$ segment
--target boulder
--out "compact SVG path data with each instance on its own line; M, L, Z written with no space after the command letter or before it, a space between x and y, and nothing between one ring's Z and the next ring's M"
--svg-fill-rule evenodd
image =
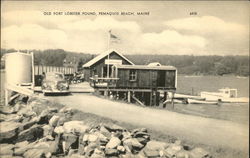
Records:
M145 146L143 145L135 138L129 138L131 139L127 139L123 141L123 144L127 146L131 149L139 150L143 148Z
M10 114L14 113L14 109L12 107L8 106L0 106L0 112L3 114Z
M59 127L55 127L54 132L58 134L60 134L64 133L65 130L64 130L63 126L57 126Z
M43 129L41 125L33 125L32 127L23 131L18 134L18 137L16 141L19 142L27 140L27 141L31 142L43 137Z
M45 125L41 128L43 128L43 134L44 138L46 136L52 135L54 128L49 125Z
M108 148L106 149L105 150L105 155L110 157L111 156L117 156L119 154L117 149L114 149Z
M98 139L98 135L94 134L89 134L88 137L88 141L91 142L96 142Z
M153 140L152 140L148 142L147 142L146 146L144 147L149 149L152 150L158 150L156 151L164 150L170 145L164 142L157 141Z
M88 158L84 156L79 154L72 154L71 156L67 156L67 158Z
M4 120L2 121L15 122L21 122L23 120L23 116L15 114L11 114L7 115L0 114L3 118L4 116Z
M65 132L68 133L85 133L88 128L89 130L89 126L85 125L84 125L82 121L68 121L70 122L65 122L63 126Z
M28 145L30 143L27 141L22 141L24 142L20 142L15 144L15 148L20 148Z
M23 154L24 158L45 158L46 153L49 153L44 149L31 149L27 151Z
M13 155L13 151L14 145L12 144L0 144L0 157L3 157L3 155Z
M62 137L65 143L64 144L64 151L69 151L70 148L75 149L79 148L78 147L78 137L76 135L69 133L64 133Z
M198 147L195 148L190 151L190 157L193 158L207 158L211 157L209 153L210 152L208 152L202 148Z
M124 147L121 145L120 144L117 148L117 149L119 152L120 153L125 153L126 150L125 147Z
M16 122L2 122L1 121L0 126L5 128L0 128L0 143L8 142L9 143L13 142L15 139L19 128L21 124Z
M182 150L176 153L176 158L190 158L190 152L185 150Z
M155 150L148 149L144 149L143 151L146 157L149 158L156 158L160 157L159 151Z
M182 150L183 150L183 146L174 144L172 144L165 150L164 151L166 152L164 152L166 156L171 157L172 157L177 153Z
M54 115L49 121L49 125L53 127L57 126L58 120L59 122L60 117L56 115Z
M94 152L91 156L91 158L104 158L105 156L104 152L96 148L94 151Z
M39 118L40 118L38 123L41 124L48 124L50 119L52 118L55 113L55 112L48 110L50 109L47 109L43 110L39 116Z
M121 143L121 140L120 139L116 137L112 137L109 141L106 146L106 149L110 148L111 149L117 148Z
M110 132L123 131L124 131L124 128L115 124L104 124L105 128L109 130Z
M101 133L105 136L109 138L111 137L111 134L108 129L103 126L100 126L100 129L99 129Z

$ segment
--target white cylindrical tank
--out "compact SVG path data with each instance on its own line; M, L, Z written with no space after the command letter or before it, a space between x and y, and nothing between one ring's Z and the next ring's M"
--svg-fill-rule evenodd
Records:
M28 83L32 83L32 55L30 54L29 54L17 52L13 53L10 53L6 54L5 62L6 78L6 83L11 84L17 84Z

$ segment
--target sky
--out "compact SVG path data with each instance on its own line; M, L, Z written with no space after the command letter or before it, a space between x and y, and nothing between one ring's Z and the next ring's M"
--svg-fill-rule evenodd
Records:
M114 1L95 1L91 2L85 1L1 1L1 48L28 49L62 49L74 52L81 52L95 54L111 49L115 49L124 54L150 54L183 55L249 55L249 2L239 1L199 1L190 1L186 2L178 1ZM100 12L111 12L120 15L101 15ZM118 39L110 39L109 29ZM68 12L79 12L81 15L68 15ZM121 15L121 12L129 12L135 15ZM145 12L150 15L137 15L138 12ZM54 12L61 12L61 15L54 14ZM93 12L96 15L85 15Z

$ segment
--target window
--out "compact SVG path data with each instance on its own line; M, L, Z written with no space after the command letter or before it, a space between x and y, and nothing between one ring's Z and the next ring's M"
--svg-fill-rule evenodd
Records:
M136 81L137 75L136 70L130 70L129 76L129 80L132 81Z

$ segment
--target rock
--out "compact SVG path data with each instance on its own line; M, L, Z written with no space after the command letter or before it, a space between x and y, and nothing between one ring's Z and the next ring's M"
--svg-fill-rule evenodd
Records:
M185 150L182 150L177 153L176 154L176 158L190 158L190 152Z
M99 147L98 146L98 144L94 143L90 143L89 145L84 148L85 155L87 156L91 156L94 152L95 148Z
M36 143L26 144L26 142L29 143L26 141L22 142L16 144L17 148L14 148L14 155L22 156L27 150L32 149L35 144Z
M149 158L157 158L161 155L159 155L159 151L155 150L147 149L145 149L143 150L146 157Z
M147 133L148 132L146 128L139 128L132 130L131 134L132 133L133 134L139 132L143 132Z
M87 158L85 156L78 154L71 154L73 155L66 157L69 158Z
M88 128L89 130L89 126L85 125L84 125L82 121L71 121L64 123L63 127L65 132L68 133L85 133Z
M172 157L178 152L182 150L184 148L180 145L172 144L165 150L164 151L166 152L164 152L166 156L171 157Z
M195 148L190 151L190 154L191 158L207 158L211 157L207 151L202 148L198 147Z
M12 107L8 106L0 106L0 112L3 114L10 114L14 113L14 109Z
M39 116L39 118L40 118L38 123L41 124L48 124L50 119L52 118L55 113L54 112L49 110L50 109L47 109L43 110Z
M94 152L91 156L91 158L104 158L105 156L104 152L96 148L94 151Z
M146 136L149 137L149 134L145 132L138 132L130 134L133 135L131 136L135 138L142 137Z
M116 137L112 137L108 143L107 142L106 149L108 148L113 149L118 147L116 146L118 146L121 144L121 140L120 139Z
M98 138L98 136L94 134L89 134L88 137L88 141L91 142L96 142Z
M125 147L124 147L120 145L117 147L117 150L121 153L125 153L126 150Z
M45 125L41 128L43 128L43 135L44 137L50 135L52 135L54 128L49 125Z
M76 135L69 133L64 133L62 137L65 142L64 149L64 151L68 151L70 149L68 148L77 149L78 147L78 137Z
M139 137L140 138L136 138L141 144L146 145L149 140L149 138Z
M17 142L25 141L26 140L30 142L31 142L43 137L43 128L39 125L34 125L30 128L25 130L18 134Z
M68 156L70 156L77 153L78 150L76 149L69 149Z
M73 109L69 107L64 107L58 111L60 112L58 113L68 113L73 114Z
M108 129L111 133L113 131L114 132L119 131L123 131L124 129L124 128L115 124L106 124L104 125L106 129Z
M100 132L105 136L110 138L111 137L111 133L108 131L110 130L108 130L103 126L100 127Z
M23 116L15 114L11 114L7 115L0 114L3 118L4 115L4 121L13 122L21 122L23 120Z
M65 130L64 130L63 126L57 126L59 127L55 127L54 132L58 134L60 134L64 133Z
M2 122L1 121L0 126L5 128L0 128L0 143L6 143L4 142L10 143L14 141L17 134L18 129L21 124L16 122Z
M15 144L15 148L20 148L28 145L30 143L27 141L22 141L24 142L20 142Z
M0 157L4 157L2 156L1 155L13 155L13 151L14 145L12 144L0 144L0 153Z
M27 122L21 124L19 128L19 132L20 132L27 129L31 127L35 124L37 123L37 122L36 118L33 119Z
M124 141L126 139L132 138L131 133L127 131L123 131L125 132L122 132L123 137L122 141Z
M49 121L49 125L53 127L55 127L57 124L60 118L59 116L54 115Z
M49 153L44 150L46 149L31 149L27 151L26 151L23 156L26 158L45 158L46 153Z
M60 117L57 123L57 126L63 126L65 122L68 122L72 120L70 118L66 118L65 115L61 114L63 115L59 115Z
M108 156L117 156L118 154L118 150L116 149L107 148L106 150L105 148L105 155Z
M153 150L158 150L156 151L164 150L170 145L164 142L156 141L152 140L148 142L145 147L146 148Z
M129 147L131 149L129 150L134 149L139 150L143 148L144 146L135 138L130 138L132 139L127 139L123 141L123 144Z

